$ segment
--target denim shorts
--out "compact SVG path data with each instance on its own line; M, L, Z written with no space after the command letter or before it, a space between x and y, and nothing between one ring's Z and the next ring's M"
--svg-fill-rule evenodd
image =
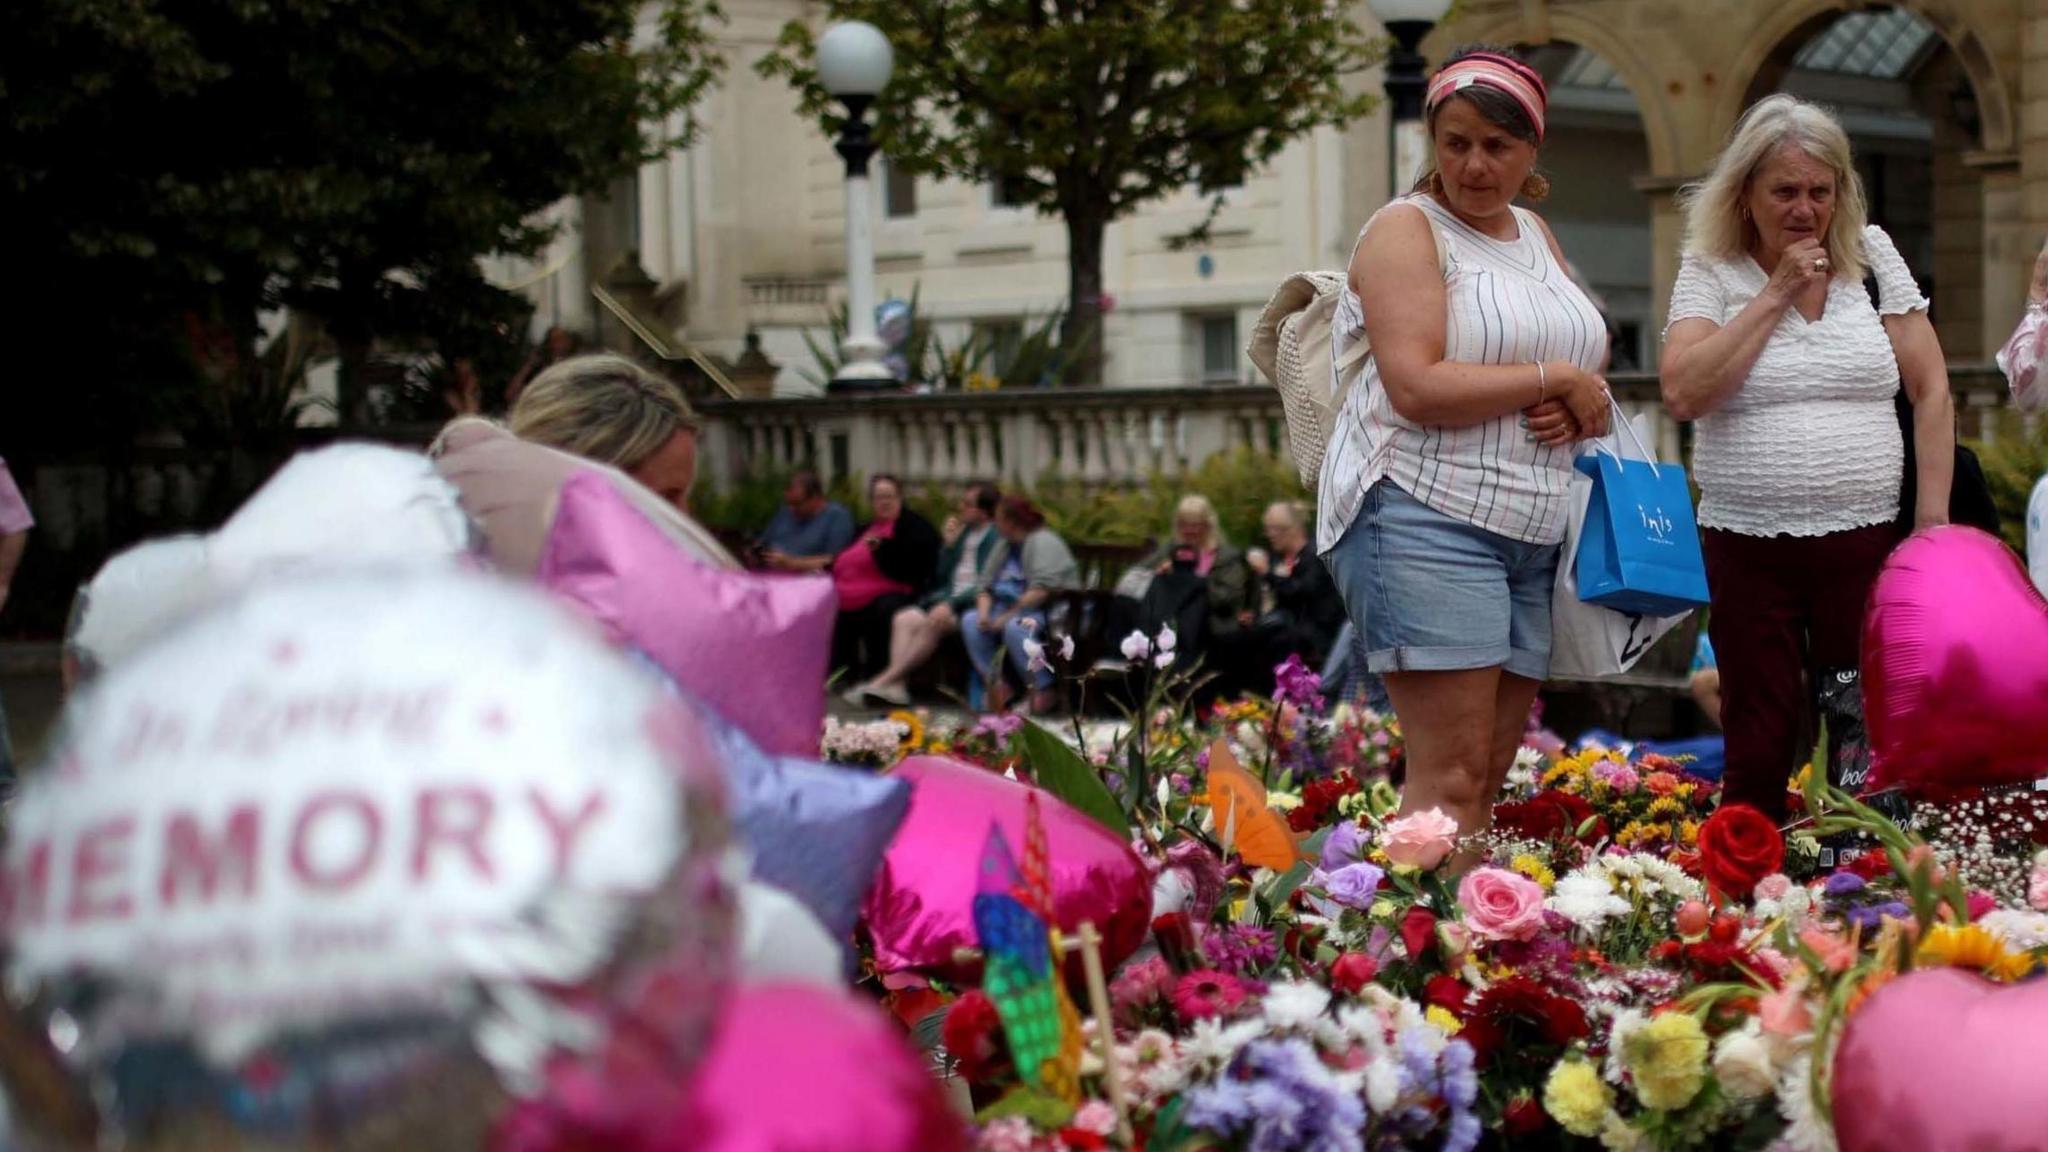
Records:
M1375 673L1464 670L1502 666L1511 674L1539 681L1546 679L1550 663L1552 594L1561 546L1525 543L1468 524L1431 509L1386 479L1369 490L1356 518L1324 560L1351 617L1364 633L1368 669Z

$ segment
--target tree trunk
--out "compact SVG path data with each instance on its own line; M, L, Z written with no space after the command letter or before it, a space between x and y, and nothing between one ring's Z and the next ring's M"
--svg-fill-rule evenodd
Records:
M1069 286L1068 310L1061 334L1062 358L1065 364L1064 382L1088 386L1100 386L1103 382L1104 357L1102 335L1102 258L1108 212L1092 207L1067 209L1065 213L1068 234Z

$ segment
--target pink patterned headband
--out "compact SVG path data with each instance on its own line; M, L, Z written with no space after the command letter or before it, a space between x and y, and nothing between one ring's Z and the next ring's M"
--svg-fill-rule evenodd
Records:
M1541 76L1526 64L1508 57L1489 53L1477 53L1458 60L1441 68L1430 81L1425 95L1425 111L1430 114L1455 93L1475 85L1500 91L1515 100L1533 124L1539 142L1545 134L1545 114L1547 106L1547 90Z

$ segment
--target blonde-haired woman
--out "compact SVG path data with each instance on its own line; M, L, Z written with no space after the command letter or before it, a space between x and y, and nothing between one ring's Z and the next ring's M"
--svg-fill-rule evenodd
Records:
M524 387L508 416L511 430L519 437L619 468L681 511L688 512L688 496L694 478L699 420L678 385L623 357L608 353L573 357L553 364Z
M1723 797L1783 818L1787 783L1806 746L1809 670L1858 666L1861 613L1872 583L1903 529L1899 522L1905 447L1893 399L1902 386L1912 403L1917 486L1914 526L1946 523L1954 458L1953 408L1943 356L1911 272L1884 231L1867 223L1865 201L1844 129L1826 110L1782 94L1763 100L1744 115L1708 177L1685 192L1686 255L1673 292L1661 369L1663 400L1675 418L1698 422L1694 465L1712 603L1710 630L1720 672L1728 758ZM1874 309L1863 283L1866 272L1876 278L1880 298Z
M1176 507L1172 536L1143 563L1154 574L1141 611L1142 627L1150 634L1169 624L1177 634L1178 664L1185 669L1200 660L1204 671L1218 676L1211 689L1218 692L1235 687L1239 638L1246 634L1243 617L1254 608L1256 591L1244 553L1225 538L1215 506L1201 494L1186 494Z

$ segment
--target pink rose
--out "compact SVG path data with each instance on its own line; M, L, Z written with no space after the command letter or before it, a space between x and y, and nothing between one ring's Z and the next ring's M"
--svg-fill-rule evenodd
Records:
M1528 941L1542 929L1544 914L1544 892L1539 884L1514 872L1492 867L1481 867L1467 873L1460 883L1458 893L1465 925L1479 938L1498 941L1507 940Z
M1800 931L1798 938L1800 943L1813 952L1827 971L1835 973L1844 972L1856 961L1857 948L1835 932L1816 926L1810 926Z
M1391 863L1396 865L1411 866L1426 870L1435 868L1451 853L1459 829L1455 820L1437 807L1399 817L1385 826L1379 844Z
M1790 878L1781 873L1772 873L1759 881L1754 890L1754 897L1758 900L1780 901L1790 889L1791 883Z
M1767 993L1761 998L1759 1012L1762 1029L1771 1035L1789 1039L1795 1039L1808 1034L1812 1028L1813 1020L1802 993L1796 989L1788 988Z
M1102 1136L1108 1136L1117 1130L1117 1116L1113 1107L1104 1101L1090 1100L1075 1112L1071 1127Z
M2030 873L2027 898L2029 906L2036 911L2048 911L2048 865L2036 864Z

